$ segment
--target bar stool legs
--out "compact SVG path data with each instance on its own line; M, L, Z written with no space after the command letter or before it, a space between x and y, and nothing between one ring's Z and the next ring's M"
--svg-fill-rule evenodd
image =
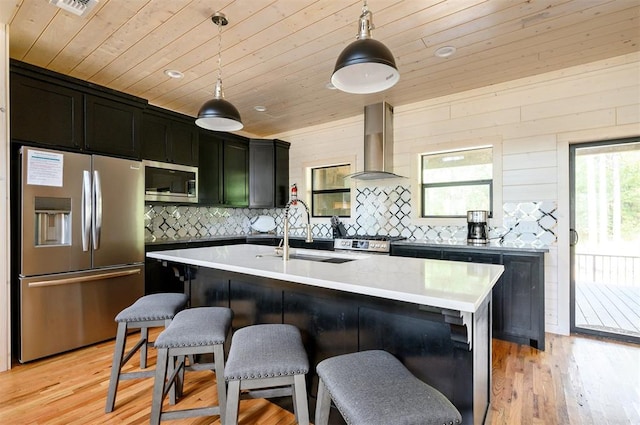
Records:
M157 425L162 420L166 420L199 416L207 416L220 415L221 423L225 423L225 412L227 401L227 392L224 377L224 345L226 337L231 328L232 312L229 308L215 307L201 307L185 310L177 314L171 323L156 339L155 346L158 352L152 402L150 424ZM170 404L175 404L177 400L182 394L185 370L214 370L216 377L218 400L218 404L198 408L167 411L163 412L162 405L166 395L170 394ZM194 363L190 362L188 367L185 361L187 357L191 359L200 354L213 354L213 363Z
M114 410L117 391L119 381L123 380L153 377L155 372L142 370L134 372L123 373L122 368L139 350L140 354L140 369L145 369L147 364L148 328L153 327L167 327L176 313L186 307L188 297L183 294L163 293L165 294L154 294L141 297L133 304L120 312L115 319L118 324L106 403L105 412L108 413ZM127 333L131 329L140 329L140 336L134 347L125 354L125 349Z

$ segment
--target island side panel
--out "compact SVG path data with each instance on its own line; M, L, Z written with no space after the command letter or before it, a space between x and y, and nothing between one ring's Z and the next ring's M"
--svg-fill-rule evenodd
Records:
M492 382L492 329L491 325L492 311L492 296L490 294L474 314L473 321L473 386L473 409L474 423L479 424L483 424L487 414L491 400Z
M484 331L474 332L473 350L469 351L465 327L450 323L440 309L426 306L327 289L262 277L201 267L190 267L191 306L230 306L234 310L233 329L259 323L289 323L297 326L301 331L311 365L308 381L309 391L313 403L317 390L315 367L321 360L340 354L371 349L383 349L397 356L413 374L442 392L462 412L464 424L481 424L487 411L490 388L485 386L491 366L488 355L480 352L491 344L487 324Z

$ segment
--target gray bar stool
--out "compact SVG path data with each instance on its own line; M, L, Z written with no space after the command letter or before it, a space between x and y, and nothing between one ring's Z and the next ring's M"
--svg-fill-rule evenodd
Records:
M145 369L147 365L147 347L150 343L148 339L148 329L154 327L166 327L178 312L186 307L188 298L185 294L173 293L161 293L143 296L131 305L120 312L115 319L118 324L105 412L113 412L119 380L124 380L150 377L154 375L154 370L123 373L122 368L139 349L140 353L140 369ZM135 346L125 355L126 333L131 329L140 329L140 337Z
M228 383L228 400L225 425L237 425L240 394L240 390L251 390L246 396L252 398L268 398L292 395L296 419L300 425L309 425L308 405L305 376L309 369L308 357L303 345L299 330L294 326L286 324L264 324L248 326L235 331L231 342L231 346L225 371L225 378Z
M448 425L461 423L461 414L442 393L417 378L398 360L388 352L380 350L371 350L337 356L323 360L316 367L319 379L315 419L315 425L327 425L332 400L340 413L348 424L353 425L397 424L412 425Z
M226 403L226 387L224 378L224 345L227 335L230 331L233 314L232 309L221 307L197 307L178 312L169 326L156 338L155 345L158 353L152 403L150 423L156 425L162 420L166 420L199 416L208 416L219 415L223 424L224 422ZM215 372L218 396L218 404L205 407L162 412L163 400L171 390L170 403L175 404L176 396L181 396L185 370L211 370ZM213 363L193 363L191 359L200 354L213 354ZM187 367L185 360L186 355L190 361Z

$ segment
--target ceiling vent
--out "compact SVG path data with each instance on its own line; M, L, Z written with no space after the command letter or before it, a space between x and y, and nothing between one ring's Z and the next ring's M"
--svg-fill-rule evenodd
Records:
M72 13L79 16L84 16L90 12L97 4L99 0L49 0L49 3L54 5L64 10Z

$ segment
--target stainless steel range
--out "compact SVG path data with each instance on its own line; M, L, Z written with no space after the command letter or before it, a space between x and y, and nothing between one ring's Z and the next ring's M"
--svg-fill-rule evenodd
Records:
M404 237L399 236L377 235L356 235L354 236L347 236L340 238L336 238L334 241L334 249L339 250L362 251L380 253L389 253L391 242L407 239Z

